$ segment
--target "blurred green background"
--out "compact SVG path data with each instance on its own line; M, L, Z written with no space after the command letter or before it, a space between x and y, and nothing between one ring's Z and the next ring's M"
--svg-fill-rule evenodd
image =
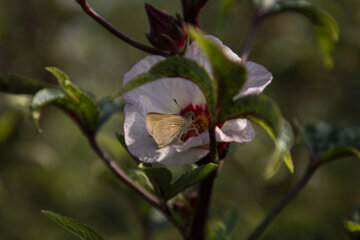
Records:
M169 225L164 225L153 211L149 216L157 222L147 227L140 213L148 211L140 200L120 185L115 184L103 177L106 170L89 147L85 139L73 122L57 109L51 108L44 111L41 123L43 133L39 134L30 119L29 106L30 97L0 94L0 239L10 240L57 239L69 240L77 239L56 225L40 213L40 209L48 209L74 218L95 228L108 240L131 239L143 239L143 234L153 230L154 239L181 239L179 234ZM334 16L340 27L340 38L335 51L335 63L332 69L325 69L310 22L299 15L287 13L267 19L260 27L250 59L267 67L274 75L273 83L264 92L277 101L287 119L307 123L322 121L341 126L360 124L360 5L358 0L321 0L314 3ZM83 13L74 0L30 0L24 1L0 0L0 74L17 73L37 79L54 82L53 78L43 68L47 66L56 66L64 70L76 84L96 95L98 99L111 94L121 86L122 75L146 54L125 44L107 32ZM296 169L294 175L289 174L284 167L274 179L264 181L263 173L269 155L273 149L273 143L263 130L256 127L257 139L237 150L235 154L226 161L215 186L211 211L211 220L219 219L226 208L235 205L239 211L239 220L232 239L244 239L262 218L270 207L294 184L303 171L308 157L303 141L299 138L292 152ZM272 224L262 239L327 239L347 239L343 229L344 221L360 203L360 161L350 158L334 162L319 170L305 189ZM200 24L202 29L221 38L224 43L238 53L251 25L253 9L249 1L238 1L231 9L224 26L219 29L218 22L220 0L209 0L201 15ZM143 5L145 0L91 0L92 6L122 31L145 43L145 34L149 29ZM115 139L114 131L122 132L123 115L113 117L100 133L100 141L119 161L123 167L135 167ZM153 0L148 2L170 14L181 13L180 0Z

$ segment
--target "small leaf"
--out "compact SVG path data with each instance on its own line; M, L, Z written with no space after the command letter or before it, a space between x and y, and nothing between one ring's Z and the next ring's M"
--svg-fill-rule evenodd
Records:
M212 163L208 163L192 170L184 174L171 185L171 187L165 196L165 199L169 199L175 196L187 188L193 185L202 180L208 176L215 170L217 169L217 164Z
M34 94L38 91L44 88L48 88L52 86L51 85L47 83L41 81L35 80L19 75L3 75L5 76L0 76L0 92L3 92L13 94L29 94L33 95Z
M276 146L276 148L266 168L265 173L265 178L270 178L275 175L278 171L283 161L288 168L291 173L295 172L294 171L294 168L293 163L291 157L290 150L293 144L294 140L294 135L291 127L289 123L284 119L282 121L282 125L280 134L277 138L275 142Z
M227 233L226 230L226 226L221 222L216 222L214 234L215 234L214 239L215 240L230 240L230 238Z
M52 220L59 225L83 240L102 240L103 238L95 231L91 228L85 225L77 223L76 221L68 217L66 217L48 210L42 210L41 212Z
M141 171L142 169L146 174L151 182L158 196L164 198L169 191L171 187L172 175L170 171L166 168L150 167L141 167Z
M149 179L146 174L142 171L137 169L136 170L132 169L133 170L129 170L128 174L137 184L143 187L148 191L151 193L155 192L154 191L154 190L151 183L150 183Z
M328 67L332 67L333 63L332 54L333 56L334 46L337 40L338 40L339 32L338 24L332 16L326 12L312 5L311 3L302 1L279 1L269 10L267 14L270 15L290 11L295 12L301 14L310 20L314 26L315 32L319 41L321 49L323 53L325 65Z
M88 95L82 91L70 81L68 76L63 72L61 70L54 67L47 67L46 70L52 73L57 79L61 87L68 95L73 101L78 109L76 112L78 113L77 117L79 122L81 123L81 127L86 130L94 130L97 128L99 115L99 109L97 105L93 99Z
M120 95L132 90L140 86L162 78L170 78L181 77L192 81L200 87L206 97L209 108L212 114L215 109L215 105L217 101L216 90L216 86L213 81L208 74L205 69L196 62L179 56L173 56L175 57L170 57L158 63L150 69L150 71L142 74L134 78L128 82L122 87L118 93Z
M358 157L360 160L360 127L356 126L344 128L338 127L332 127L322 122L312 125L307 125L301 126L301 132L304 139L309 150L311 157L314 159L320 160L323 164L324 163L345 157L352 156Z
M205 53L209 59L211 63L214 77L217 81L217 85L218 94L220 105L219 107L221 111L229 106L233 103L234 97L238 94L240 90L243 86L246 80L246 69L244 65L239 62L236 62L225 55L224 51L211 39L206 37L200 32L189 26L189 32L196 40L199 45Z

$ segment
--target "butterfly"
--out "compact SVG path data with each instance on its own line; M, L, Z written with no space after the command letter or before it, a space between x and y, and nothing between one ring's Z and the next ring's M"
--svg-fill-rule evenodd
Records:
M190 130L194 130L198 133L197 129L193 125L193 121L196 115L192 112L186 112L183 116L175 114L160 113L152 112L147 113L145 118L146 122L146 126L148 131L151 135L155 141L159 148L163 147L171 143L175 140L180 138L184 134Z

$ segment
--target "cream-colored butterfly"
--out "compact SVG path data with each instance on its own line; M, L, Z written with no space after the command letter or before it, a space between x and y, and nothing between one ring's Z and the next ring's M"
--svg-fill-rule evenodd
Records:
M192 121L195 116L193 112L187 112L182 116L175 114L158 113L152 112L146 113L146 126L148 131L154 139L158 147L163 147L171 143L175 140L181 138L181 136L187 132L192 129L198 133L197 129L193 125Z

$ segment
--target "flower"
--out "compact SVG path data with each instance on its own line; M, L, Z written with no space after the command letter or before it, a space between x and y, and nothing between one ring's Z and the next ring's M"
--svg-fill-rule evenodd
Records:
M172 165L176 166L196 162L209 153L208 147L209 141L208 132L207 128L209 115L207 109L207 103L204 94L196 84L188 80L181 78L168 78L157 80L139 87L125 94L124 99L126 103L124 111L125 115L124 129L125 141L131 154L138 158L140 161L148 163L158 162L167 165ZM196 115L193 124L197 129L198 135L192 130L182 136L181 140L175 141L163 147L159 148L156 144L153 138L147 130L145 118L148 112L169 113L182 115L188 112L192 112ZM246 119L234 119L219 124L216 128L216 137L218 142L238 142L240 143L252 141L254 137L254 131L250 122ZM272 81L272 74L264 67L253 62L246 62L245 65L247 69L248 75L246 82L236 97L252 94L260 93ZM154 55L146 57L134 65L130 71L125 74L123 81L123 85L140 74L147 72L157 63L165 59L164 57ZM211 65L208 59L194 41L189 47L184 56L195 61L205 68L208 73L211 74ZM241 59L218 39L214 37L209 37L220 46L226 56L234 61L240 61Z

